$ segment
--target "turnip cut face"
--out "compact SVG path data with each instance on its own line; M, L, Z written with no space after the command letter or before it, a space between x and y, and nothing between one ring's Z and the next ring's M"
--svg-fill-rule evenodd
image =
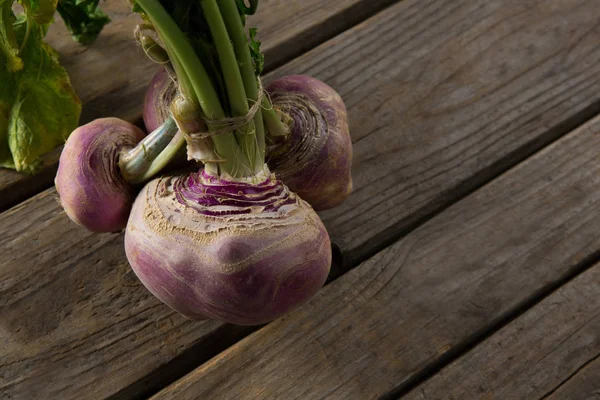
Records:
M118 165L119 154L124 149L132 148L145 137L145 133L135 126L125 121L115 118L103 118L91 122L76 129L70 136L66 143L60 158L58 170L55 180L56 187L60 197L60 201L67 215L78 224L93 232L115 232L123 229L127 222L135 194L133 189L121 176Z
M352 145L348 127L346 108L340 96L330 87L317 79L307 76L288 76L275 81L268 86L267 90L273 102L273 106L289 116L293 122L292 129L286 141L276 146L268 155L268 164L272 171L292 190L318 210L333 208L343 202L352 192Z
M250 183L226 181L201 172L196 174L176 177L164 177L151 181L137 197L126 229L125 244L127 257L135 273L146 287L163 302L190 319L214 319L241 325L254 325L268 322L296 308L315 295L325 282L331 265L331 247L328 235L321 221L311 207L270 174L266 173L259 183Z

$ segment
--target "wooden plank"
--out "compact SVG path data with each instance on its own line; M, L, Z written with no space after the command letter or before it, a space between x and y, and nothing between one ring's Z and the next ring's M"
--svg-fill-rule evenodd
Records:
M406 0L313 51L266 79L289 73L310 73L335 85L348 103L356 146L355 193L346 206L323 215L331 234L350 253L366 244L377 244L385 231L426 217L438 204L447 205L472 187L564 132L563 118L575 120L582 117L598 94L590 74L600 67L590 61L599 56L594 28L598 11L584 9L560 1L529 0L508 8L501 2L470 2ZM119 235L89 235L66 220L51 189L0 215L3 239L0 245L0 322L3 327L0 342L10 344L0 350L4 379L0 389L14 397L49 397L95 399L119 393L123 397L141 396L159 387L170 378L151 372L164 365L172 375L181 370L178 358L187 355L188 366L203 361L202 356L195 357L197 348L222 348L216 345L203 346L220 324L188 322L163 307L130 277ZM418 71L444 87L470 88L477 79L469 74L479 74L482 83L489 83L464 106L424 118L423 86L430 91L429 100L433 105L450 100L442 89L433 92L428 81L411 79ZM374 239L356 231L351 218L366 219L348 208L361 206L362 201L373 206L363 213L379 220L383 230L376 232L368 220L364 228ZM494 46L516 53L522 45L532 48L509 63L502 72L490 74L484 66L502 63L507 54L497 58ZM364 194L376 189L389 195L389 202L376 207ZM381 107L381 119L373 118L366 112L375 106ZM388 221L381 222L382 207L387 207ZM396 103L399 110L422 109L395 113L389 110ZM553 36L553 44L541 46L547 36ZM391 87L406 95L389 96ZM593 32L573 43L571 37L580 37L585 32ZM229 334L231 326L218 332L220 336ZM113 332L126 325L126 334ZM435 119L441 126L430 125L428 119ZM452 63L438 62L451 55ZM464 121L463 112L476 119ZM57 303L57 293L67 293ZM558 35L565 30L574 31L569 35ZM381 72L384 65L397 65ZM346 76L341 81L331 73ZM18 342L11 338L21 331ZM491 144L489 139L496 137L498 144ZM144 385L134 385L143 377Z
M139 120L145 91L151 78L157 70L157 66L148 60L133 38L133 30L139 21L138 17L130 12L128 2L123 0L108 0L100 5L113 18L96 42L87 49L73 42L61 22L51 26L47 39L60 53L62 63L69 72L72 82L84 105L81 120L82 124L103 116L113 116L132 121ZM282 0L263 0L260 5L260 12L249 18L249 25L258 27L267 62L266 69L270 70L352 26L398 0L332 0L328 1L310 0L293 2ZM44 168L39 175L31 176L6 169L0 169L0 212L42 190L52 186L60 153L59 149L44 157Z
M471 351L445 368L402 398L409 400L462 399L541 399L572 376L578 374L570 382L564 385L554 398L582 399L600 389L600 379L593 380L593 376L600 378L600 366L589 365L600 353L600 265L596 265L556 292L480 344Z
M598 400L600 397L600 354L597 354L595 359L586 365L571 378L562 385L554 392L545 399L552 400ZM598 328L595 333L597 334Z
M181 354L182 347L194 350L191 361L208 357L231 341L237 340L248 332L248 328L228 327L214 321L192 323L164 306L143 288L126 261L122 234L93 234L81 229L74 229L63 213L54 207L56 200L51 192L44 193L1 215L3 234L0 256L0 341L3 345L0 351L0 399L101 399L119 392L113 399L140 399L146 391L156 390L157 383L149 373ZM172 379L169 374L177 374L179 370L175 367L161 370L159 381ZM30 221L22 221L22 209L32 216ZM189 359L179 357L178 362L189 363ZM132 387L127 386L139 380L143 380Z
M377 19L361 25L276 71L275 77L300 71L320 78L338 90L348 106L355 153L353 175L356 189L352 197L340 207L322 214L333 239L342 248L347 264L352 265L392 242L427 216L434 214L553 140L600 112L600 30L600 8L595 1L562 0L542 1L443 1L424 0L403 2L381 14Z
M216 399L374 399L409 386L435 365L511 315L554 285L581 271L600 247L600 165L597 155L600 150L600 122L598 118L454 205L402 239L329 285L307 305L284 319L276 321L233 346L155 396L152 400L205 398Z

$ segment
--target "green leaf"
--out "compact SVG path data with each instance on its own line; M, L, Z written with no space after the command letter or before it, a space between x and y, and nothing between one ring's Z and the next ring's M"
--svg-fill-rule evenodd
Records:
M59 0L57 10L61 16L67 28L75 40L82 44L89 44L93 42L106 24L110 22L110 18L98 7L99 0Z
M21 0L24 6L34 21L39 24L47 24L52 22L57 6L58 0Z
M38 158L64 142L70 133L77 127L81 110L81 103L71 86L67 73L58 61L57 53L48 45L42 41L46 29L45 25L31 24L29 37L21 53L25 64L21 71L13 73L4 70L0 72L0 111L0 165L31 173L35 172L41 163ZM27 29L20 17L14 25L17 40L22 40ZM11 152L7 154L6 144Z
M260 50L261 42L256 39L257 32L256 28L249 28L250 41L250 45L249 43L251 55L254 64L256 76L260 76L264 68L265 59L264 55Z
M0 66L5 65L8 67L4 68L0 67L0 69L7 70L11 72L18 71L23 68L23 62L19 55L19 47L14 32L13 26L16 19L12 10L12 6L13 0L0 0L0 56L4 56L1 61Z

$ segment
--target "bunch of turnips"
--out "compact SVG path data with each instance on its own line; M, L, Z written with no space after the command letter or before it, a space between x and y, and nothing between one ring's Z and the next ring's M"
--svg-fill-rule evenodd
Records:
M309 300L325 283L331 264L331 239L315 211L340 205L352 191L351 167L352 151L344 102L331 87L309 76L287 76L262 87L260 76L264 63L255 29L245 30L246 15L255 13L258 1L228 0L136 0L131 2L144 21L136 30L136 38L151 59L163 66L150 83L142 115L149 135L127 122L114 118L99 119L76 129L70 136L61 155L56 184L62 205L70 219L94 232L114 232L125 228L125 249L130 265L145 287L166 304L190 319L214 319L241 325L262 324L281 316ZM187 161L193 172L175 174L173 167Z

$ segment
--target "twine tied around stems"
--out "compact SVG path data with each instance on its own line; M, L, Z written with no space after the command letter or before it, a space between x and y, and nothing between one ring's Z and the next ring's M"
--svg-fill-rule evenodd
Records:
M219 135L227 134L237 131L243 134L251 134L255 132L251 131L247 132L243 128L252 122L259 111L263 107L262 103L265 97L269 97L264 88L261 79L257 76L258 88L258 96L256 100L248 99L249 102L253 104L245 115L218 119L212 119L203 114L201 110L198 110L199 118L205 124L200 131L190 132L178 125L183 133L188 144L195 144L203 147L207 147L206 139ZM175 72L172 67L164 45L159 35L151 24L139 24L134 31L134 35L137 41L142 47L147 56L154 62L164 66L172 82L164 90L164 96L165 100L174 98L177 90L177 78ZM167 105L165 104L164 110L160 110L160 114L165 117L169 113Z
M187 138L193 141L203 140L215 136L229 133L240 130L253 121L256 115L262 107L262 101L265 95L265 91L259 77L257 80L259 85L258 98L255 100L248 99L249 102L255 102L246 114L242 116L231 117L227 117L220 119L211 119L202 114L201 117L205 124L207 129L199 132L187 133Z

